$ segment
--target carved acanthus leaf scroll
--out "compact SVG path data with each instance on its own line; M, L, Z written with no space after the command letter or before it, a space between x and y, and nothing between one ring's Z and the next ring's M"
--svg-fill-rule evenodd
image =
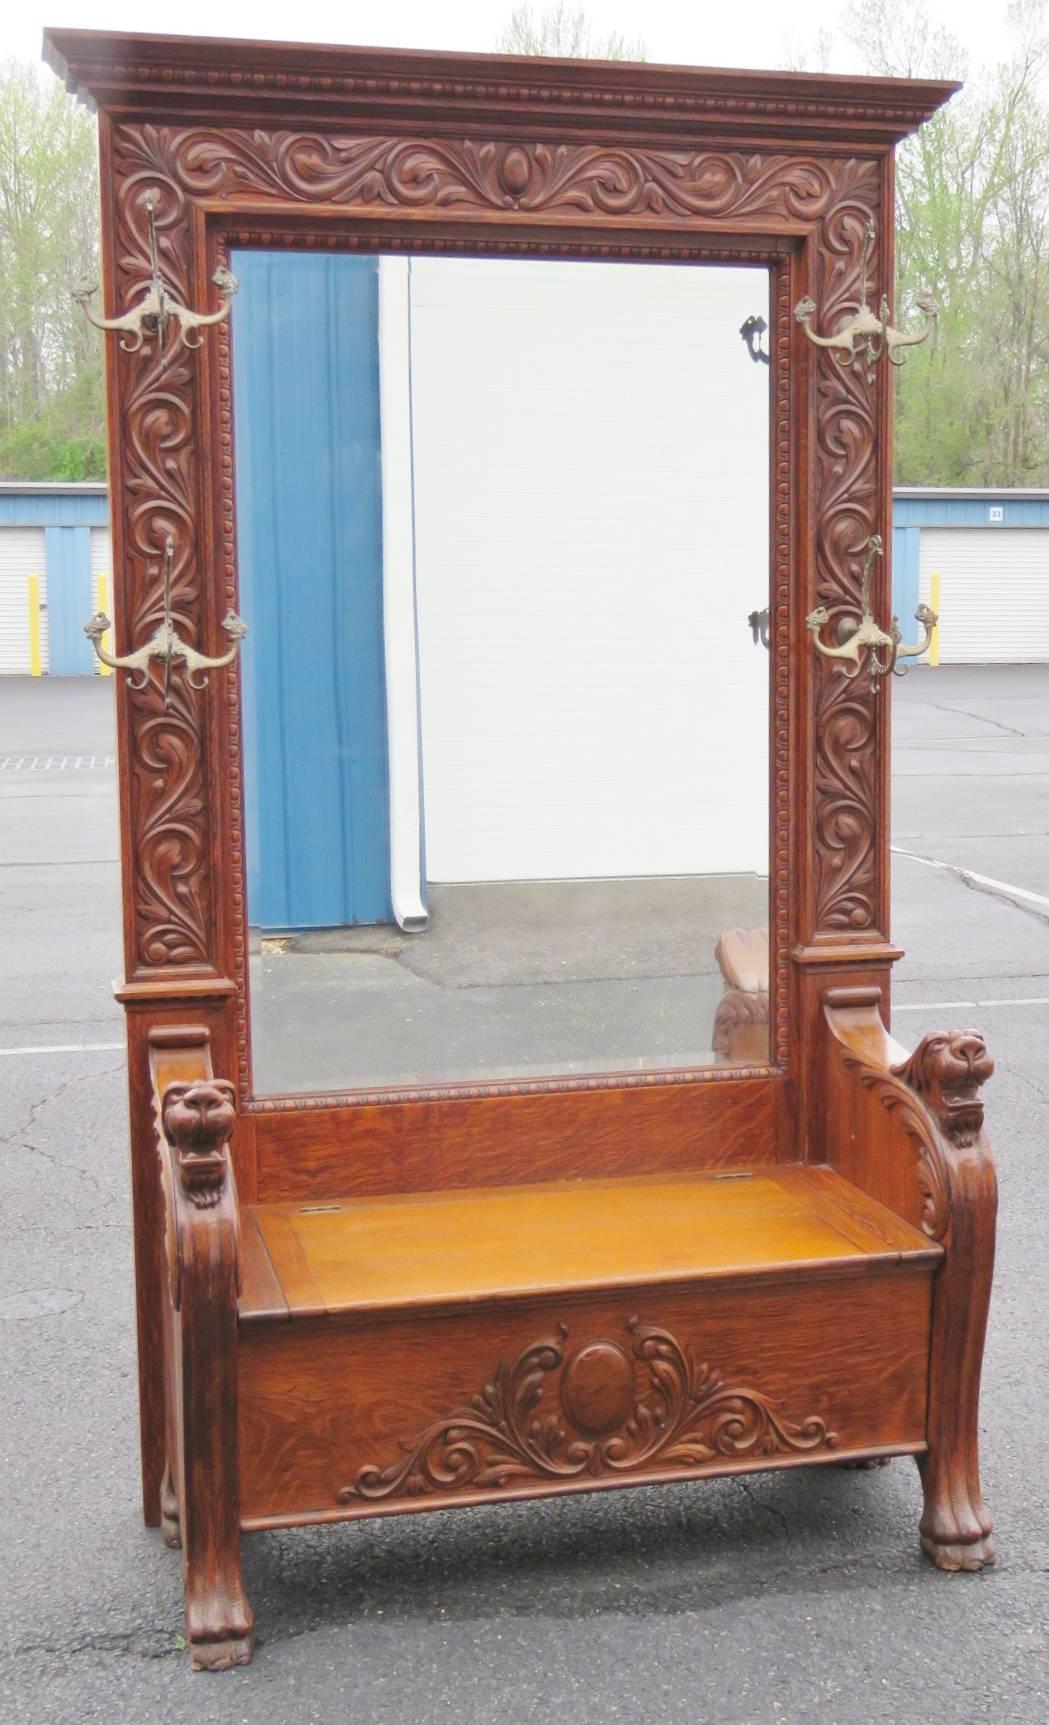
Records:
M166 342L151 349L147 359L120 353L117 358L123 466L113 493L123 504L124 593L123 650L142 648L164 622L166 546L171 541L170 595L174 623L184 641L198 641L206 598L202 567L201 437L196 358L171 331ZM206 965L211 957L213 886L208 861L210 822L205 790L206 708L182 682L171 688L167 705L162 679L155 671L141 689L129 689L128 764L131 811L135 969L146 970ZM151 266L147 199L154 190L157 241L166 279L185 300L191 260L188 204L165 175L137 172L127 163L118 192L118 295L127 300L148 280Z
M815 924L817 930L864 931L877 927L880 886L876 842L879 814L878 713L872 687L848 680L832 661L817 665L815 696ZM838 365L826 350L814 355L819 402L814 463L816 535L816 600L829 616L831 637L841 621L860 617L865 545L882 527L877 515L880 489L877 431L878 396L859 371ZM832 320L860 303L868 210L875 205L874 164L869 164L869 183L841 200L824 223L817 262L822 279L818 297ZM876 281L879 264L875 257L871 266Z
M162 147L182 187L193 197L259 198L354 205L363 209L432 207L449 211L509 211L577 219L584 216L780 216L808 222L821 216L834 201L834 163L788 155L632 148L595 144L517 143L398 139L224 129L165 133Z
M466 1405L435 1421L405 1445L405 1455L388 1465L368 1464L336 1494L338 1502L508 1487L529 1481L608 1477L651 1467L697 1469L719 1461L834 1448L839 1439L813 1414L797 1424L783 1417L770 1397L747 1385L728 1385L664 1329L632 1319L627 1326L632 1340L631 1352L607 1337L589 1342L565 1360L566 1326L526 1348L513 1364L500 1363L493 1377ZM638 1367L645 1383L638 1390Z

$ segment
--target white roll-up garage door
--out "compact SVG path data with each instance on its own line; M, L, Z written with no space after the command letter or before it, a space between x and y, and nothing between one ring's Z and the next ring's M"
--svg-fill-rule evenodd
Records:
M929 603L934 571L939 573L940 663L1049 662L1049 530L1042 528L995 528L922 529L920 539L920 598Z
M748 361L738 334L746 315L767 310L767 278L762 271L606 264L413 260L411 274L413 462L426 851L430 879L439 882L767 870L768 658L747 629L747 613L768 603L768 373Z
M46 670L46 583L45 536L42 527L1 526L0 531L0 674L28 675L30 671L30 639L28 577L35 574L39 579L39 595L41 607L41 642L42 668Z

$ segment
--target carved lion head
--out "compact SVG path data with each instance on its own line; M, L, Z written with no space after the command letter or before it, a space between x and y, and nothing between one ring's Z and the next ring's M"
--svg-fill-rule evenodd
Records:
M970 1029L927 1035L906 1064L905 1079L922 1096L950 1139L961 1146L971 1145L983 1126L983 1105L979 1097L979 1089L993 1074L994 1066L980 1031Z
M227 1166L226 1144L235 1124L235 1093L233 1085L223 1079L169 1084L164 1093L161 1112L164 1133L175 1152L181 1186L197 1207L211 1207L217 1203L226 1180Z
M181 1151L204 1152L211 1150L230 1136L235 1122L235 1092L232 1084L224 1080L211 1080L204 1082L170 1084L165 1091L163 1102L163 1124L166 1135Z

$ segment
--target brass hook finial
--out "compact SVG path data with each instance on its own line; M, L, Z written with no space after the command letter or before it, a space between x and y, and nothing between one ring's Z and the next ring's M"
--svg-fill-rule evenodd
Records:
M180 659L186 664L188 686L197 691L207 686L207 672L230 664L238 653L241 640L247 635L247 625L232 611L226 614L222 627L232 641L226 654L210 658L181 640L174 623L171 596L174 542L170 533L165 540L163 572L164 576L164 616L153 635L140 649L123 656L111 655L102 645L102 638L111 627L110 619L102 612L95 613L83 627L100 662L114 670L125 670L134 673L129 679L129 687L140 691L148 685L150 661L156 657L164 662L164 707L169 709L172 665Z
M159 346L163 347L170 322L175 319L179 326L181 343L189 349L202 346L201 329L219 323L228 317L238 282L231 272L223 267L216 268L211 278L223 302L218 311L211 313L194 312L180 303L166 287L161 274L156 225L157 193L151 189L143 199L147 215L151 274L144 294L133 307L117 318L106 318L97 316L88 303L98 284L86 285L73 291L71 296L81 307L88 321L99 330L121 332L120 346L126 352L136 352L141 348L146 337L155 335Z
M883 295L877 315L870 306L869 266L876 235L875 223L872 216L865 226L861 263L861 303L858 311L839 331L829 336L821 336L812 329L811 322L817 311L816 302L807 296L796 304L794 315L813 345L834 350L834 358L842 365L852 364L858 359L865 365L867 383L873 383L876 366L883 356L887 356L889 363L898 366L904 363L906 354L896 351L923 343L933 330L938 313L935 302L927 295L919 296L917 303L925 318L924 328L910 333L900 332L891 325L888 295Z
M851 680L860 674L862 649L869 649L868 670L873 692L878 693L879 679L893 673L903 676L905 668L897 668L898 658L919 656L930 646L933 630L938 622L938 615L923 603L918 606L915 617L922 626L924 638L917 644L903 644L901 630L897 618L893 616L889 633L882 630L876 622L871 608L870 593L873 568L876 559L885 555L881 535L872 534L860 550L866 550L861 587L861 619L853 631L835 645L828 645L821 639L819 631L830 618L826 607L818 606L805 619L818 653L826 657L852 660L855 670L844 669L844 675ZM883 658L878 650L883 648L887 650Z

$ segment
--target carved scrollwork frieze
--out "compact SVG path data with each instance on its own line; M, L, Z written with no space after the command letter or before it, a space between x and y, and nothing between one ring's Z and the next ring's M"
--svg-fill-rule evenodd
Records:
M366 138L323 133L224 130L169 133L176 159L170 164L183 190L196 197L328 203L370 209L435 208L453 213L506 211L576 220L581 216L732 217L786 217L802 223L820 218L835 200L835 164L791 155L661 149L591 144Z
M567 1353L569 1331L565 1324L525 1349L513 1363L501 1362L489 1382L463 1406L436 1420L404 1445L404 1454L392 1462L367 1464L335 1496L340 1504L468 1490L509 1488L535 1481L605 1478L651 1468L694 1470L729 1461L834 1448L839 1440L822 1419L811 1414L797 1422L784 1417L771 1397L748 1385L727 1383L665 1330L634 1317L627 1324L629 1345L601 1336Z

